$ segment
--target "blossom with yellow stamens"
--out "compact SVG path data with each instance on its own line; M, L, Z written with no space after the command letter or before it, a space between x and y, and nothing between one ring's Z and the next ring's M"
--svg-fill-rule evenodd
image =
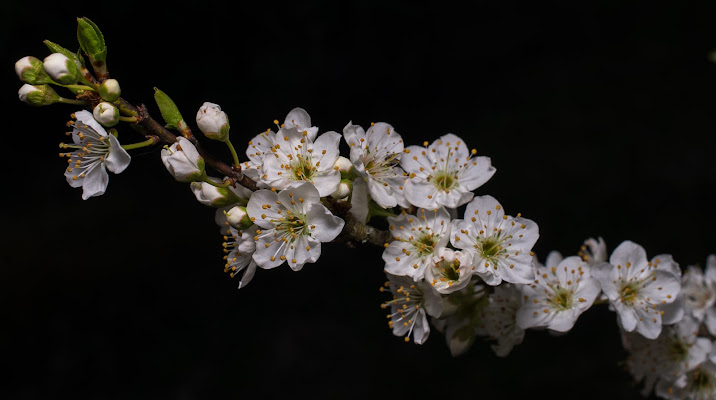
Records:
M432 208L443 206L450 208L456 208L469 202L474 196L473 191L489 180L496 171L488 157L482 156L472 157L477 153L474 149L470 151L462 139L454 134L447 134L442 136L429 145L425 141L425 147L415 146L410 146L406 148L400 162L401 167L405 170L409 177L405 184L405 194L408 201L417 207Z
M278 192L264 189L253 192L246 209L251 220L260 228L255 237L257 249L253 256L259 267L267 269L276 267L286 262L294 270L300 270L305 264L317 261L321 253L321 243L334 240L342 230L344 223L342 219L333 215L326 207L321 204L318 190L310 182L303 182L298 186Z
M537 223L519 216L513 217L505 214L504 210L497 200L489 195L474 198L466 207L463 219L456 219L452 221L451 235L451 243L454 247L473 253L473 273L482 278L486 284L493 286L500 284L503 280L511 283L528 284L534 280L533 258L531 251L539 236Z
M536 265L536 278L531 284L520 287L524 297L524 302L517 313L517 323L523 329L538 327L544 327L559 332L569 331L574 325L578 317L591 306L601 291L599 281L591 277L589 265L578 256L571 256L557 263L550 263L549 257L546 265Z
M410 341L411 334L415 344L423 344L427 339L431 330L426 316L439 317L443 309L441 296L426 282L416 282L408 277L393 275L387 272L388 282L384 285L392 291L393 298L381 304L381 308L390 308L389 321L389 326L395 336L405 336L405 342Z
M130 155L123 149L115 136L107 134L105 130L93 117L91 112L83 110L74 114L76 121L69 122L73 129L71 133L73 144L60 143L60 149L74 149L74 151L60 153L60 156L68 158L68 165L65 171L65 177L71 187L83 187L82 199L86 200L91 197L105 194L109 178L106 169L116 174L125 170L131 160Z
M391 208L397 206L408 207L409 203L405 200L404 187L407 176L399 166L400 159L403 154L404 146L402 138L391 125L383 122L372 123L367 132L360 126L349 122L343 130L343 136L350 149L350 159L360 180L366 183L370 196L381 208Z
M423 279L427 267L433 263L433 255L441 248L445 247L448 243L450 231L450 215L444 207L432 210L419 209L416 215L404 213L396 217L388 217L389 229L395 240L390 243L384 251L382 257L385 262L385 271L393 275L408 276L417 281Z
M603 291L611 304L618 314L621 327L628 332L635 331L650 339L654 339L659 336L662 329L663 317L672 317L665 314L663 308L677 299L681 290L678 264L674 263L670 256L658 257L651 261L647 260L646 253L643 247L629 240L621 243L612 253L608 262L592 267L592 276L599 280Z

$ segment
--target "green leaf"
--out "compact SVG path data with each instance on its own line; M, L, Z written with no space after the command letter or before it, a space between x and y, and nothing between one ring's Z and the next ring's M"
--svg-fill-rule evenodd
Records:
M155 92L154 97L157 104L160 110L162 116L166 123L167 128L176 129L183 118L175 104L167 94L157 88L154 88Z
M104 38L97 25L87 18L77 18L78 26L77 34L79 43L82 49L90 58L92 62L105 62L107 51Z

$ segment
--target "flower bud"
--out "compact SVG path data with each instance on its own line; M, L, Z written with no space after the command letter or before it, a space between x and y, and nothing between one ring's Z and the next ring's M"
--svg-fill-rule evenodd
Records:
M60 99L59 95L48 85L36 85L24 84L18 92L19 98L22 101L33 106L43 106L52 104L59 101Z
M353 169L353 165L351 161L347 158L342 156L339 156L336 161L334 165L334 169L337 166L339 171L344 172L350 172L351 169Z
M104 102L100 102L93 110L93 115L95 119L102 125L106 127L111 127L115 125L119 122L119 111L117 107L110 103Z
M330 196L336 199L342 199L348 196L351 192L351 185L350 181L346 180L342 180L339 185L337 189Z
M246 210L246 207L242 206L235 206L225 213L228 224L238 230L244 230L250 227L253 223L250 219Z
M53 53L44 59L43 66L47 75L56 82L64 85L75 84L79 79L79 72L73 60L70 60L68 57L61 53Z
M338 168L337 169L340 173L341 179L346 179L351 180L355 177L355 173L353 164L347 157L339 156L334 164L334 169Z
M161 160L171 175L179 182L193 182L203 180L205 173L205 163L193 144L185 138L179 137L177 142L168 147L165 147L161 152Z
M239 185L235 188L231 186L225 187L217 187L206 182L192 182L191 187L192 191L199 202L206 206L219 208L235 204L247 204L251 192L246 193L246 189ZM210 176L210 180L218 184L224 181Z
M221 111L220 105L208 102L205 102L199 110L196 116L196 121L199 128L204 134L207 137L214 140L223 141L228 140L229 130L229 124L228 117L225 112Z
M99 93L102 99L108 102L114 102L118 100L121 94L121 90L118 81L115 79L107 79L100 85L99 89Z
M32 85L36 85L53 83L52 79L47 74L44 69L42 61L35 57L27 56L22 58L15 63L15 70L18 77L21 81Z

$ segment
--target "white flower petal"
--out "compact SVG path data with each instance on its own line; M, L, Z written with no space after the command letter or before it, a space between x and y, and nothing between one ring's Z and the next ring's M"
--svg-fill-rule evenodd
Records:
M320 204L313 204L311 208L306 215L308 223L313 226L310 228L311 235L321 242L329 242L336 238L341 232L345 223L342 219L334 215L324 206Z
M82 183L83 191L82 198L85 200L92 197L101 195L105 193L108 183L108 175L104 167L99 163L94 169L87 173Z
M104 162L105 165L108 170L116 174L123 172L130 163L132 157L121 146L115 135L109 135L110 148L109 153Z

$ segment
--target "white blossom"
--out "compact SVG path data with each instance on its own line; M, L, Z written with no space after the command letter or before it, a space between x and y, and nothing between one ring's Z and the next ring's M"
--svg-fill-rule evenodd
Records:
M426 316L439 317L442 312L442 300L439 294L424 282L416 282L407 277L393 275L388 273L388 282L384 285L390 289L393 295L392 299L381 304L381 308L390 308L389 325L395 336L405 336L405 342L409 341L412 334L414 343L423 344L427 339L430 332L430 327Z
M503 280L512 283L529 284L534 280L533 258L531 251L539 236L537 224L526 218L508 216L495 198L487 195L474 198L467 206L465 210L464 219L457 219L452 221L451 235L451 243L454 247L473 253L473 273L479 276L489 285L494 286L500 284Z
M246 172L249 177L254 178L263 186L281 190L297 186L305 182L313 183L322 197L332 194L338 187L341 179L340 172L334 165L339 155L339 144L341 135L333 131L325 133L316 138L317 128L309 129L297 124L310 124L310 119L304 110L301 114L294 110L289 115L283 126L275 133L269 130L253 138L249 143L247 154L250 160L243 164L242 170Z
M681 400L685 399L696 400L711 400L716 399L716 364L709 361L688 372L684 375L671 380L663 379L656 385L655 393L659 397L670 400Z
M404 213L396 217L388 217L389 229L391 233L396 240L392 241L384 251L382 257L385 262L385 271L393 275L408 276L417 281L423 279L426 268L433 263L432 255L448 243L450 230L450 216L444 207L433 210L419 209L415 215Z
M259 179L261 175L264 157L268 155L272 154L272 148L276 134L270 128L265 131L260 133L250 140L246 152L249 160L242 163L242 172L255 181L259 187L270 187ZM290 111L279 128L291 129L294 128L301 132L306 132L308 139L313 142L316 139L318 128L311 125L310 115L303 109L297 107ZM273 121L278 125L278 120Z
M603 291L618 314L621 326L626 332L636 331L650 339L658 337L662 327L662 313L664 305L675 301L680 292L680 280L674 271L674 264L670 257L664 261L664 265L660 265L663 261L658 257L648 262L645 250L639 245L630 241L623 241L612 253L608 263L603 263L592 268L592 274L600 283Z
M607 262L608 258L606 243L602 237L595 238L589 238L585 240L578 253L581 258L590 265L596 265L605 262Z
M683 275L681 284L684 301L684 305L690 314L700 322L703 322L708 313L712 315L709 318L709 323L713 323L712 318L713 314L711 310L716 302L716 267L712 256L708 259L706 274L699 266L689 266Z
M705 275L704 277L706 281L716 286L716 255L713 254L708 256L705 269ZM710 334L716 336L716 305L712 305L706 309L704 322L706 327Z
M637 333L624 333L625 346L630 353L627 362L627 368L637 382L644 382L642 394L647 395L652 389L655 383L662 379L673 381L706 361L708 355L712 350L712 344L709 339L697 336L699 324L695 319L688 316L675 325L665 327L657 338L649 339Z
M517 323L521 328L544 327L559 332L569 331L574 325L578 317L591 306L601 291L599 282L590 276L590 266L578 256L572 256L558 262L548 259L547 264L536 266L536 276L534 282L521 287L524 297L524 303L517 314Z
M252 279L255 273L257 265L253 257L256 247L256 241L253 239L257 232L258 226L252 225L244 230L238 230L232 226L221 229L224 234L224 250L227 254L224 258L226 262L224 272L228 273L232 278L240 274L241 276L238 287L239 289L246 286Z
M456 251L445 247L441 247L434 251L431 262L429 262L424 275L426 281L432 285L435 290L442 294L448 294L466 287L472 278L472 268L471 254L466 252Z
M256 235L257 249L253 256L258 265L263 268L274 268L286 261L293 270L300 270L305 264L317 261L321 253L321 242L329 242L336 238L344 226L344 220L335 216L324 206L320 203L320 196L317 189L311 183L305 182L295 187L284 190L278 193L264 189L254 192L248 202L247 211L252 221L260 228Z
M504 283L495 287L493 292L488 297L488 304L482 311L481 318L481 322L478 328L478 334L487 336L492 340L498 342L490 346L498 357L506 357L516 345L522 343L526 331L517 324L517 313L523 303L522 295L518 285Z
M350 148L350 159L358 176L356 179L363 179L367 183L369 195L381 208L390 208L400 205L405 208L409 206L405 199L404 185L407 178L403 170L398 166L404 149L402 137L394 129L391 125L383 122L372 123L367 133L361 126L349 122L343 130L344 139Z
M93 118L92 113L82 110L74 114L76 120L71 125L73 129L71 133L73 144L60 143L60 147L64 149L74 149L74 151L60 154L60 156L68 157L68 165L65 171L65 177L71 187L83 187L82 199L86 199L104 194L107 187L109 178L107 170L117 174L125 170L131 160L130 155L123 149L115 136L107 134L104 128Z
M405 154L401 158L400 165L405 170L409 177L405 184L405 192L407 200L416 207L435 208L442 205L448 208L456 208L470 201L474 195L472 191L478 188L490 179L496 170L491 164L491 160L485 156L473 157L475 150L469 151L462 139L452 133L442 136L429 145L425 142L424 147L416 146L410 146L405 149Z
M161 152L161 159L170 174L179 182L190 182L202 180L205 173L205 164L204 160L191 142L187 139L183 137L179 137L177 141L170 146L166 146Z

